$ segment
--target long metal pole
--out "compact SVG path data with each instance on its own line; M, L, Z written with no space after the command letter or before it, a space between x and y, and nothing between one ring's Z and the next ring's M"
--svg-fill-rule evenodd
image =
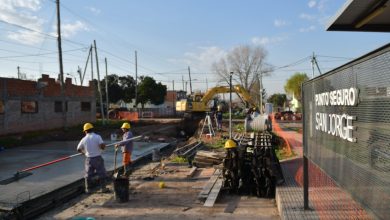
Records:
M65 88L64 81L63 64L62 53L61 36L61 32L60 9L60 1L58 0L56 0L57 18L57 32L58 38L57 36L58 44L59 61L60 81L61 90L62 102L62 108L63 124L63 128L67 128L66 117L65 96Z
M135 105L138 106L138 102L137 104L138 98L138 72L137 57L137 51L135 51Z
M105 119L103 106L103 102L101 89L100 80L100 75L99 68L98 57L96 44L96 40L94 40L95 57L96 61L97 76L98 80L98 89L100 101L100 106L102 119L104 126L105 124Z
M304 113L302 121L303 123L303 156L303 192L304 206L304 210L309 210L309 170L308 165L309 162L307 156L306 158L305 148L306 150L308 146L307 139L307 131L305 115L306 116ZM302 84L301 87L302 107L302 109L305 109L305 95L304 90Z
M229 90L230 88L229 95L229 139L232 139L232 78L233 72L230 72L229 85Z
M108 88L108 71L107 62L107 58L105 58L105 68L106 74L105 85L106 89L105 87L106 95L106 114L108 120L109 116L108 118L109 105L109 101Z
M259 82L260 80L259 84L261 85L259 85L260 89L260 114L263 114L263 93L262 78L262 70L260 73L260 78Z

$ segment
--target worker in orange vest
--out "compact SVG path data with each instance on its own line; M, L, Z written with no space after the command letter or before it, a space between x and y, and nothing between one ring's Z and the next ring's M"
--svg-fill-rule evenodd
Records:
M133 149L133 141L129 141L122 144L118 145L115 146L117 150L120 146L121 147L122 155L122 162L124 169L124 175L128 175L129 173L131 162L131 157ZM121 129L123 133L122 140L124 141L133 138L133 135L131 131L130 130L131 127L129 123L127 122L125 122L121 127Z

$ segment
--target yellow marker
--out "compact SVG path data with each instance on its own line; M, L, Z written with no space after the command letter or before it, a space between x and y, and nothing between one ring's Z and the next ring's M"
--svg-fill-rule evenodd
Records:
M163 181L159 182L159 188L165 188L165 182L161 182Z

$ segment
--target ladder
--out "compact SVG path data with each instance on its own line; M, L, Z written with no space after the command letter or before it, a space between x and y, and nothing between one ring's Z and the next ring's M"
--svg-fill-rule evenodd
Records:
M208 130L208 134L205 135L210 135L211 137L215 136L215 133L212 125L212 121L210 116L208 112L207 111L206 116L203 123L202 129L200 135L201 137L204 134L205 130L206 127Z

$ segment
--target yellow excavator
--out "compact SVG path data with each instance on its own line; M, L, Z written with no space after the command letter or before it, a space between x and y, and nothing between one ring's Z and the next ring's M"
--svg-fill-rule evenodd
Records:
M176 102L176 111L180 112L184 112L188 114L201 114L210 111L210 108L208 104L211 99L217 94L222 93L230 93L230 86L217 86L219 87L214 87L210 89L203 95L200 93L194 93L190 98L180 100ZM256 105L251 98L249 92L240 85L232 86L232 91L238 94L240 98L244 101L251 107L256 107Z

